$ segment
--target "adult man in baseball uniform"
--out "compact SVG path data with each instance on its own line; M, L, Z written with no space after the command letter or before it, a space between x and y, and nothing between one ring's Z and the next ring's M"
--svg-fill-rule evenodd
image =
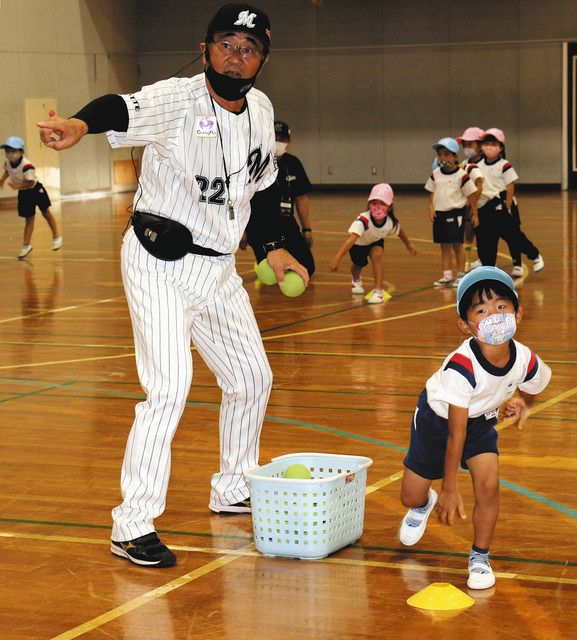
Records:
M164 511L170 468L170 445L185 405L192 379L191 340L215 376L223 392L220 416L220 470L211 477L210 509L216 512L250 513L248 488L241 472L258 464L259 436L273 379L252 308L235 268L234 255L252 210L266 230L266 255L280 282L288 268L297 272L308 282L308 272L278 243L279 195L276 179L274 119L272 105L266 96L252 86L269 53L271 24L265 12L245 3L224 5L210 21L202 49L205 72L191 78L170 78L127 95L106 95L90 103L69 120L58 118L38 124L45 144L58 150L73 146L86 134L106 131L111 146L144 146L139 187L135 195L132 227L125 236L121 254L122 274L133 326L138 374L147 399L136 406L136 417L128 439L121 479L123 503L113 509L112 553L140 565L155 567L173 566L177 558L157 537L153 520Z

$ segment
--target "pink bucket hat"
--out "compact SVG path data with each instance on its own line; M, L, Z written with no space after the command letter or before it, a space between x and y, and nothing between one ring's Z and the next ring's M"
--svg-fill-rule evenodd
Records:
M368 201L375 200L379 200L384 202L385 204L390 205L393 203L394 195L393 191L390 185L386 183L380 183L373 187L369 196Z
M487 137L492 136L497 139L500 143L504 144L505 142L505 135L503 131L497 128L490 128L485 131L485 132L483 136L483 139Z
M481 140L485 134L484 130L478 127L470 127L465 130L461 136L456 138L460 145L464 141L472 142Z

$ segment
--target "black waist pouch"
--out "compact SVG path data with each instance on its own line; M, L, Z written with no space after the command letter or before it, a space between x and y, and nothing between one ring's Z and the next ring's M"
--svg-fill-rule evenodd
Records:
M212 256L225 255L211 249L194 244L190 230L179 222L153 214L136 211L132 217L132 225L138 239L144 248L154 257L167 261L179 260L189 253Z

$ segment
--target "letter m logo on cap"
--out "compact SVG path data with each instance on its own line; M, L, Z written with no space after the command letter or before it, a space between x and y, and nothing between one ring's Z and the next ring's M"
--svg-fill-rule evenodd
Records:
M257 17L255 13L250 13L249 10L245 10L238 13L238 18L234 25L239 26L245 26L249 28L254 28L255 25L253 20Z

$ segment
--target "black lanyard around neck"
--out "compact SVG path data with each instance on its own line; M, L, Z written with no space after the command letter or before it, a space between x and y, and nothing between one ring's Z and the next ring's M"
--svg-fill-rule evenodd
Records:
M245 98L246 109L248 117L249 127L249 141L247 159L240 169L230 174L228 172L223 144L223 140L219 123L219 118L216 113L216 109L212 95L209 95L216 121L218 135L222 153L223 166L225 177L225 183L227 191L227 202L226 204L229 220L234 220L235 216L234 206L230 197L230 178L235 175L239 174L244 168L248 160L248 154L250 154L252 132L251 119L248 100Z

